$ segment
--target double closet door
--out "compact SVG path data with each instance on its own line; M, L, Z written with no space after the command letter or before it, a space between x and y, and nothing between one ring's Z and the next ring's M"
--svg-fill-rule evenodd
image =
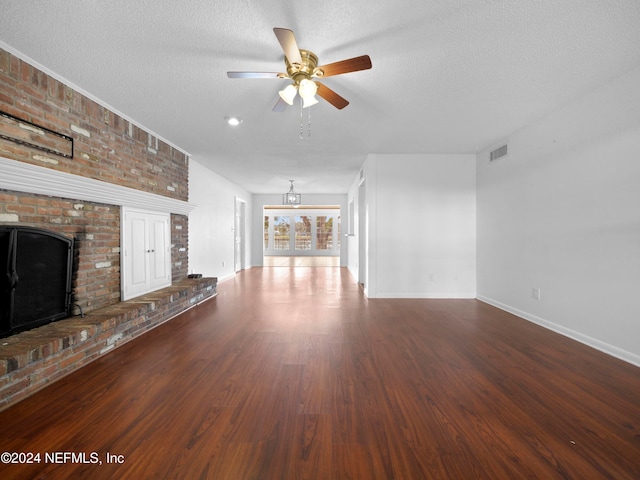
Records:
M170 215L161 213L132 209L123 207L122 212L122 279L122 298L125 300L171 285Z

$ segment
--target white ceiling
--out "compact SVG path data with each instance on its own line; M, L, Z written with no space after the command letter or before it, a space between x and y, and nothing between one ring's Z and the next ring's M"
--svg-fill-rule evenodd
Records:
M55 0L0 0L0 45L22 55L192 155L194 159L254 193L285 193L292 178L299 193L346 193L368 153L472 153L492 146L518 129L640 65L640 2L636 0L402 0L317 0L313 1L291 0ZM292 28L300 47L317 53L321 65L365 54L372 58L373 69L327 78L323 83L351 102L343 111L323 102L311 108L311 139L307 131L307 110L304 115L304 139L300 139L300 107L296 104L280 114L271 111L286 80L273 79L228 79L227 70L284 71L283 54L272 27ZM223 118L234 115L243 118L241 127L229 128Z

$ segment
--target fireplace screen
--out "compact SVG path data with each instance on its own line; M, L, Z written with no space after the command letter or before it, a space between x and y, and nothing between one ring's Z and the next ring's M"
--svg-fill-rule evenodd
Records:
M0 226L0 337L4 337L70 316L72 299L71 284L73 253L73 240L50 231L28 227Z

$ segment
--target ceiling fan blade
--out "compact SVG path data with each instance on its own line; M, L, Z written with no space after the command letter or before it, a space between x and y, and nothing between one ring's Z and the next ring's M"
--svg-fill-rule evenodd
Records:
M274 32L290 64L302 64L302 59L300 53L293 31L288 29L280 28L273 28Z
M317 76L321 77L325 77L343 74L372 68L371 58L367 55L356 57L349 59L317 67L321 70L325 73Z
M274 72L257 72L235 71L228 71L226 75L230 78L287 78L288 76L287 74Z
M342 109L350 103L345 99L332 90L321 83L316 81L317 87L317 95L318 95L338 109Z
M282 98L279 98L277 102L274 106L272 110L274 112L281 112L285 111L288 105L287 104Z

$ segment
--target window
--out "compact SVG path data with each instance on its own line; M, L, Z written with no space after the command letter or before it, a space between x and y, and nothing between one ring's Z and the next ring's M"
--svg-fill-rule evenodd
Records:
M264 249L267 249L269 246L269 220L270 216L266 215L264 217Z
M263 250L265 255L296 256L340 256L340 208L336 206L311 207L294 209L274 207L264 207L263 234Z
M295 216L295 250L311 250L311 216Z
M274 243L273 248L276 250L290 250L290 216L274 216Z
M316 249L321 250L331 250L333 247L333 216L319 215L316 218Z

